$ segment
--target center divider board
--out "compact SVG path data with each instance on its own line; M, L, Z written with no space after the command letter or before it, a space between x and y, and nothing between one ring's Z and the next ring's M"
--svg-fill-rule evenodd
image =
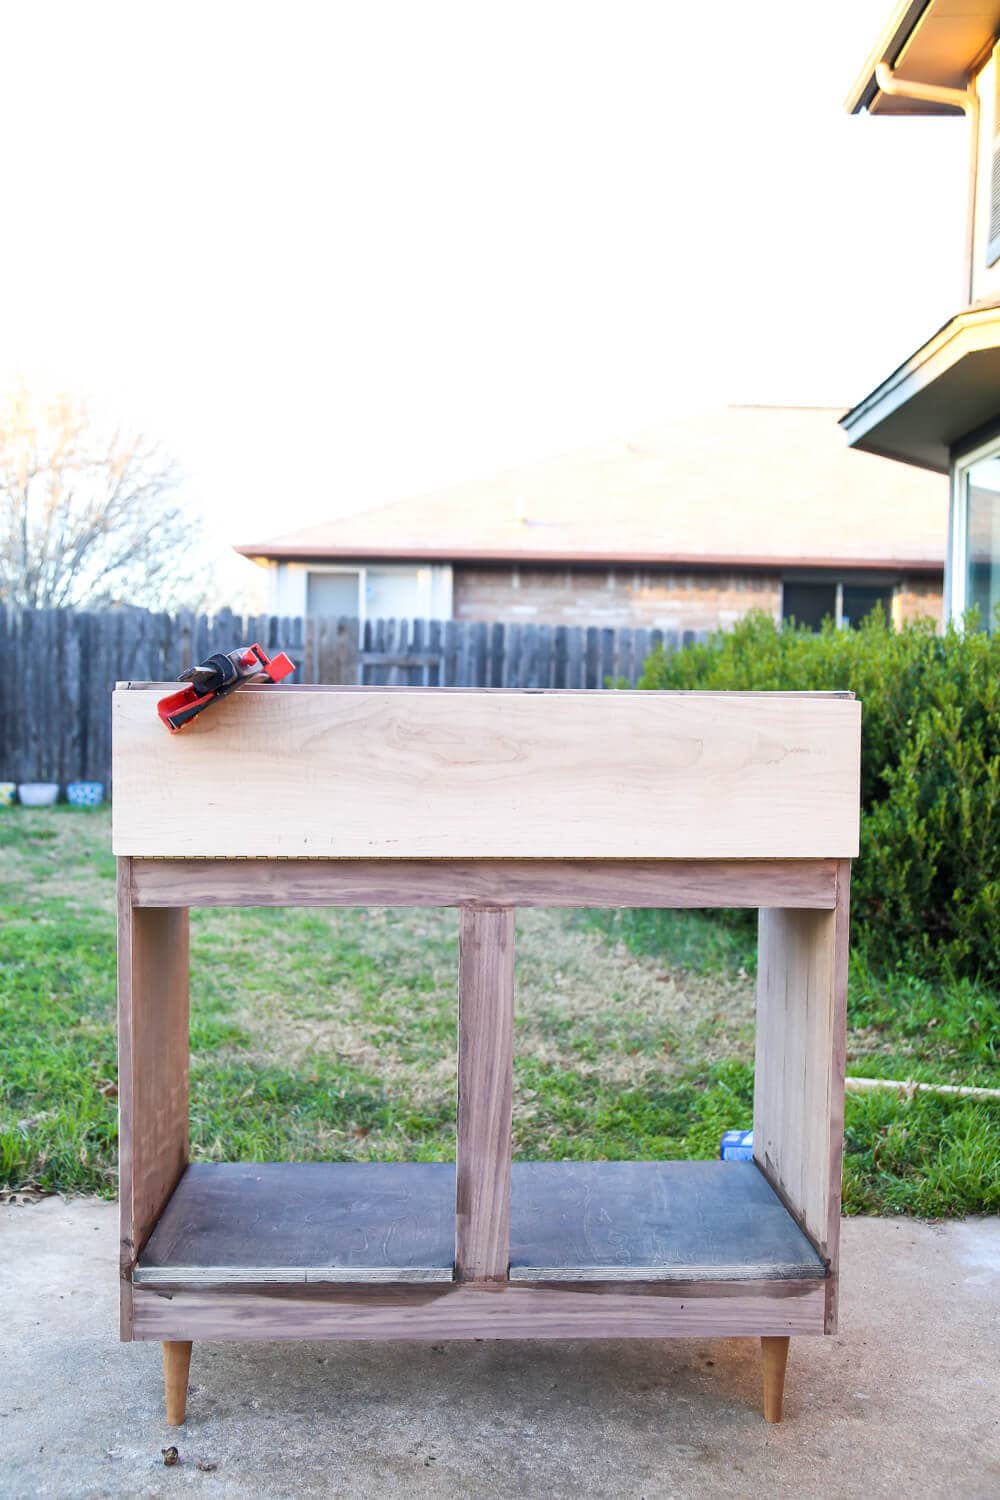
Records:
M177 858L807 859L855 856L858 846L861 705L848 695L725 694L629 692L474 692L255 686L223 699L177 735L169 735L156 714L160 685L123 687L114 692L114 851L120 855Z

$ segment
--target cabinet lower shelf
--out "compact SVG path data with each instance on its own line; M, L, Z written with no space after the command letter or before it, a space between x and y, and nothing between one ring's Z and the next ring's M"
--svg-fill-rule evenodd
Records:
M185 1171L133 1271L133 1286L166 1291L215 1287L453 1283L455 1175L453 1164L300 1164L194 1164ZM510 1283L593 1283L804 1282L824 1280L827 1267L753 1163L685 1162L514 1163L511 1198Z

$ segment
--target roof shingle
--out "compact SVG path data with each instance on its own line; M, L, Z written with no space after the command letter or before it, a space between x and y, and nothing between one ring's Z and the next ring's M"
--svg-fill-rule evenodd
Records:
M940 570L945 554L948 494L945 478L848 449L837 423L839 408L726 407L671 422L628 441L571 454L341 518L236 550L253 558L460 559L602 563L887 564Z

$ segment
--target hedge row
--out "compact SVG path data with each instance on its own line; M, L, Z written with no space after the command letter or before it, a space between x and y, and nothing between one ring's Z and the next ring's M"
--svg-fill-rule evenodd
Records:
M1000 634L950 627L942 637L928 621L893 631L876 612L858 631L826 629L819 635L777 627L768 616L752 615L701 645L650 657L638 686L651 689L853 690L863 704L861 854L855 865L852 886L853 939L874 965L1000 981Z

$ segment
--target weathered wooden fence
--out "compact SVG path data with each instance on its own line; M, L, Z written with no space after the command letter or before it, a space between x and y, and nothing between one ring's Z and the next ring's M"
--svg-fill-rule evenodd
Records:
M216 652L257 640L267 651L286 650L298 666L293 682L536 688L596 688L619 683L635 684L648 654L658 646L673 650L694 640L695 634L638 629L444 621L358 620L327 618L240 617L226 610L213 617L163 614L130 608L95 612L69 610L12 611L0 606L0 780L110 780L110 692L116 680L173 681L180 671Z

